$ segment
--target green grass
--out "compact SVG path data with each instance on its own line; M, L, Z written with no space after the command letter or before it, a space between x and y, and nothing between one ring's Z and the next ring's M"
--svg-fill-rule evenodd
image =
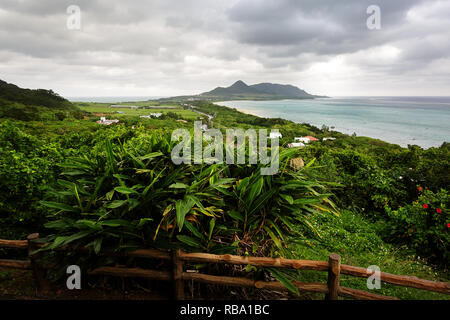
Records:
M377 226L355 212L344 210L339 217L330 215L324 216L310 216L310 222L321 236L322 238L309 234L303 245L294 245L292 249L293 253L298 259L319 260L328 260L329 254L334 253L341 255L343 264L357 266L366 268L372 265L377 265L384 272L401 275L415 276L424 279L436 281L450 281L450 276L443 270L439 271L422 260L413 256L407 248L399 248L385 243L377 234ZM348 276L341 276L341 285L348 287L396 297L403 299L449 299L449 296L432 292L382 283L380 290L367 290L366 279ZM301 273L301 281L311 282L316 281L326 283L328 273L313 271L306 271Z

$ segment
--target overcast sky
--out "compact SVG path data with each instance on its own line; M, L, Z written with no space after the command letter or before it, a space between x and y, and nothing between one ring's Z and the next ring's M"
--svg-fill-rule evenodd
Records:
M52 89L65 97L86 96L165 96L202 93L218 86L227 86L240 79L249 84L264 82L293 84L311 93L334 96L383 95L450 95L450 0L444 0L176 0L0 0L0 78L23 87ZM367 6L377 4L381 10L381 30L367 29ZM67 25L69 5L78 5L81 10L81 30L68 30Z

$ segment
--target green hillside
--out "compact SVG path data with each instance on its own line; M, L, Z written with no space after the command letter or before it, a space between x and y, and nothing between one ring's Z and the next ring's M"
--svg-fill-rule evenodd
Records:
M0 118L8 118L25 121L38 120L61 120L68 117L81 117L82 112L70 102L51 90L39 89L27 89L21 88L13 84L0 80Z

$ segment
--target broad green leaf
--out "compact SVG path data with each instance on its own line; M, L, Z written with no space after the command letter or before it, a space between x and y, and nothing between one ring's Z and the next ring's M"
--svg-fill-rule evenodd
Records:
M284 251L284 249L281 242L270 229L266 226L265 225L264 229L270 237L274 242L277 247L282 251Z
M114 219L110 220L100 221L99 224L103 226L116 227L120 227L120 226L124 227L128 227L132 225L131 224L129 221L121 219Z
M66 241L67 237L65 236L60 236L56 237L52 244L47 248L49 249L54 249L60 247Z
M126 187L118 187L114 188L114 190L120 193L125 194L139 194L136 190Z
M215 225L216 219L212 219L210 220L209 229L209 235L208 239L211 240L212 235Z
M169 188L181 189L185 189L189 187L189 186L183 183L178 183L177 181L177 183L170 185Z
M256 212L262 208L272 197L275 194L276 190L274 189L270 189L257 198L252 207L249 213L250 214L254 214L252 213Z
M267 268L265 269L269 270L272 275L279 281L290 291L298 295L299 295L299 291L297 287L295 287L285 274L275 268Z
M111 209L115 209L120 207L127 203L127 200L114 200L113 202L109 203L106 207Z
M192 247L194 247L202 249L204 248L202 244L197 240L188 236L182 235L177 235L177 239L182 242Z
M93 241L93 246L95 254L97 254L97 256L100 252L102 244L102 240L103 240L102 238L98 238Z
M176 203L176 211L177 223L179 230L180 231L181 231L184 224L185 217L187 213L191 210L194 205L194 201L191 200L193 199L186 199L182 200L178 200Z
M115 173L117 173L117 164L115 159L114 154L112 147L111 141L110 140L106 140L105 147L107 157L107 161L110 172Z
M262 176L260 176L256 182L250 187L250 190L247 199L246 204L250 207L256 197L259 196L262 190L263 185L264 181Z
M107 200L111 200L114 194L115 190L112 190L107 193L106 194L106 198Z
M228 211L228 215L233 218L233 219L238 220L242 222L244 222L244 218L243 217L239 212L233 210L229 210L231 211Z
M67 237L65 241L64 240L64 245L66 245L72 242L86 237L92 234L93 232L93 230L84 230Z
M290 204L292 205L294 202L293 197L289 195L285 194L280 194L280 198L281 197L285 200Z
M71 212L77 212L79 211L75 208L66 204L56 202L46 201L40 201L41 204L47 207L57 209L64 211Z
M102 228L101 224L100 224L95 221L84 219L80 220L77 220L75 224L80 227L82 227L84 226L94 230L101 230Z
M188 228L187 229L191 231L193 235L200 239L205 239L205 238L201 232L190 222L186 220L184 225Z
M185 198L193 201L197 207L201 208L199 209L204 209L204 207L200 201L197 197L193 195L187 194L185 197Z

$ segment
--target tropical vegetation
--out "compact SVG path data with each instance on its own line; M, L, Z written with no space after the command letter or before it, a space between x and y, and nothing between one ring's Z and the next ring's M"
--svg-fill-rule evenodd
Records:
M90 250L89 260L82 262L90 266L116 263L114 259L105 261L95 257L102 250L132 250L138 248L182 248L187 251L260 255L308 259L326 259L329 253L335 252L341 255L345 263L363 266L376 264L386 271L448 281L450 234L450 222L448 198L450 146L447 142L438 148L423 149L417 146L402 147L371 138L351 136L305 124L299 124L283 119L267 119L241 113L236 110L201 101L168 100L147 102L164 114L161 118L141 119L142 110L118 114L105 106L93 103L73 104L51 92L24 91L14 86L0 84L0 142L0 238L18 239L39 231L50 244L46 252L64 245L87 246ZM226 165L222 164L176 165L169 158L176 142L171 139L172 129L183 127L192 130L194 121L199 119L221 130L229 128L278 128L282 134L279 172L273 176L261 176L261 165ZM333 137L337 139L312 144L302 149L290 149L285 146L298 135L312 135L318 138ZM292 279L313 280L316 276L309 273L277 273L273 270L257 270L276 277L295 291L289 284ZM383 293L392 294L405 298L442 298L442 296L412 290L406 292L387 286ZM103 126L95 123L100 113L119 118L119 125ZM303 159L304 166L292 166L291 159ZM10 256L16 253L0 249L0 256ZM214 116L211 124L205 115ZM357 287L365 288L362 283L353 283ZM257 272L250 267L247 272Z

